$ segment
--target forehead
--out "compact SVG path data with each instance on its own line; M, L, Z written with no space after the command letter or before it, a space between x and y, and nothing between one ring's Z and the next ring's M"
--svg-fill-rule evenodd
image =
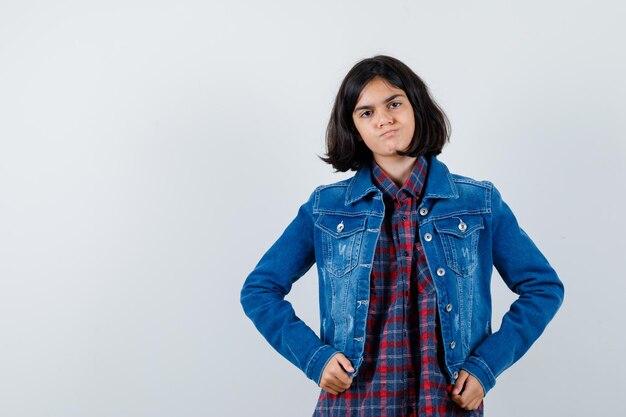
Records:
M385 79L377 76L368 82L363 88L357 100L357 105L364 104L376 104L373 102L383 100L394 94L406 94L403 90L393 85Z

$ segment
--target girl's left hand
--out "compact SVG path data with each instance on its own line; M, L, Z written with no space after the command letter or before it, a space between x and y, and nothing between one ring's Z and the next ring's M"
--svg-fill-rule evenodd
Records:
M478 379L473 376L464 370L461 370L452 390L451 395L451 399L462 408L468 410L475 410L480 405L485 394L483 388Z

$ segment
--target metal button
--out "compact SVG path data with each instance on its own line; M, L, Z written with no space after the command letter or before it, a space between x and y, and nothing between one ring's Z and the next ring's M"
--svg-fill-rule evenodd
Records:
M447 304L445 308L446 311L449 312L452 310L452 306L451 304Z
M419 209L419 214L423 216L427 215L428 213L428 209L425 207L423 207Z
M430 233L426 233L424 236L424 240L427 242L430 242L432 239L432 235Z
M452 341L450 344L450 348L453 349L457 346L456 345L455 341Z
M339 232L343 231L344 227L343 221L340 221L342 222L338 224L336 228L337 232Z
M453 374L453 377L456 381L457 377L458 379L459 373L455 371Z
M461 230L463 232L467 229L467 225L461 220L461 221L458 226L459 230Z
M443 268L438 268L436 272L438 276L444 276L445 274L445 269Z

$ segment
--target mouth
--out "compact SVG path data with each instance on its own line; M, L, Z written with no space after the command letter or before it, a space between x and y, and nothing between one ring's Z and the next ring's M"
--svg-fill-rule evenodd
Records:
M397 133L397 129L390 129L379 135L382 137L389 137L395 135Z

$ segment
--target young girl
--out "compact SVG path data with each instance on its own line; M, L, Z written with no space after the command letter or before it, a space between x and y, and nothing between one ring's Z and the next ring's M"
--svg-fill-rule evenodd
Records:
M339 89L327 130L327 156L323 159L339 171L356 170L354 177L336 183L317 187L273 246L264 255L247 278L241 293L241 302L246 313L270 344L323 389L313 416L482 416L482 397L493 387L497 376L520 358L540 335L563 301L563 286L553 268L517 222L515 216L492 183L453 174L437 158L448 138L448 119L435 103L422 80L402 62L388 56L378 56L358 62L348 73ZM318 272L321 328L319 336L297 317L290 303L283 299L293 284L316 263ZM490 280L494 265L508 287L519 296L505 315L498 331L492 334Z

